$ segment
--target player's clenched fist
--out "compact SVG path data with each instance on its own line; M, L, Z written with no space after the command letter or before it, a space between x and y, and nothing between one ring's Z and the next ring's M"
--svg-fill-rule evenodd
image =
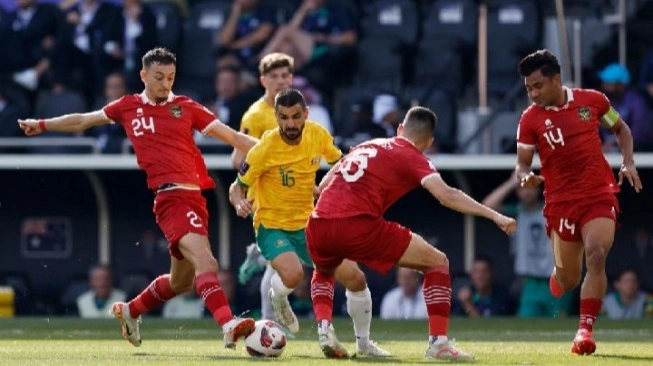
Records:
M236 212L239 217L245 218L252 213L252 210L254 199L241 199L235 206Z
M512 218L499 214L498 214L493 221L494 221L497 226L508 235L513 235L516 230L516 220Z
M35 119L27 119L25 120L18 120L19 127L24 131L25 135L30 136L38 135L39 134L43 132L42 128L40 126L40 121Z
M539 185L544 181L544 177L543 177L532 172L531 172L526 175L522 177L520 181L521 187L528 188L533 188Z

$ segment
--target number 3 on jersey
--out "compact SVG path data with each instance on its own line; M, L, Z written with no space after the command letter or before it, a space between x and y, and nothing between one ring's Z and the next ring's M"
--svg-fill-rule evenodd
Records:
M138 137L144 134L144 131L148 130L155 134L155 129L153 117L145 118L147 117L139 117L141 118L136 118L132 120L132 124L134 136Z
M374 158L377 154L377 150L373 148L362 148L357 150L352 154L351 154L344 159L339 170L346 182L355 182L363 176L368 165L368 158Z

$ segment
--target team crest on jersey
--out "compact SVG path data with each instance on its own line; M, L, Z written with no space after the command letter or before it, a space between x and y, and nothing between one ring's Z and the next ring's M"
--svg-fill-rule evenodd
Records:
M182 114L182 110L181 106L177 105L171 105L170 108L170 113L173 117L177 118L181 118Z
M578 115L581 121L586 122L590 120L591 118L591 112L589 107L578 107L577 110Z
M315 156L311 161L311 165L315 165L320 163L321 159L321 156Z

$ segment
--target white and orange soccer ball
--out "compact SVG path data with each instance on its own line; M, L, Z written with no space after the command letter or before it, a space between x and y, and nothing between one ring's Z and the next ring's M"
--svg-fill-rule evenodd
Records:
M245 340L246 349L250 356L257 357L279 357L283 352L286 345L286 337L281 327L271 320L260 320L255 323L255 329Z

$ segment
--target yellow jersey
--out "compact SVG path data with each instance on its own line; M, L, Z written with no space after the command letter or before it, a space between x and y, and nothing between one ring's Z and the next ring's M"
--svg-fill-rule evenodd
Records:
M268 228L292 231L304 228L314 206L313 190L316 182L316 173L323 157L328 163L333 164L341 158L342 152L334 143L333 138L327 130L316 122L306 121L299 145L290 145L283 141L279 130L275 129L265 132L257 144L249 151L245 161L238 174L238 183L246 187L252 187L257 189L254 218L254 227L257 231L261 224Z
M279 128L275 115L275 109L264 100L264 98L261 98L252 104L244 114L241 121L240 132L259 139L266 131Z

